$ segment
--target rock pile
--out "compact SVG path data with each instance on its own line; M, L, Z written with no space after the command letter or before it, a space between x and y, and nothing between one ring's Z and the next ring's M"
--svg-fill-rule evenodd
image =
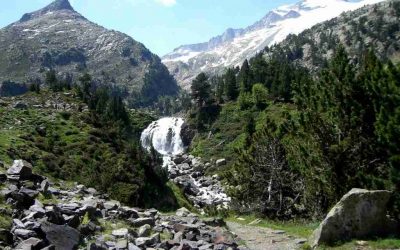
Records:
M225 192L219 180L218 175L210 176L205 176L205 170L213 165L210 163L203 163L201 158L190 155L183 154L171 158L164 164L168 166L169 178L175 183L182 188L187 198L199 209L203 208L207 206L212 206L218 208L228 208L231 199ZM216 164L222 165L225 161L224 159L216 160Z
M196 215L184 208L178 210L175 215L164 215L155 209L142 209L123 206L119 202L108 199L107 195L101 194L94 189L77 184L68 189L64 183L52 183L44 177L32 173L32 166L27 162L17 159L2 179L2 185L1 196L5 199L8 208L1 208L0 213L12 218L12 229L0 229L0 249L74 249L127 249L131 250L150 249L170 249L177 250L196 249L200 250L215 249L221 250L230 249L240 249L229 232L223 226L223 221L216 219L201 219Z

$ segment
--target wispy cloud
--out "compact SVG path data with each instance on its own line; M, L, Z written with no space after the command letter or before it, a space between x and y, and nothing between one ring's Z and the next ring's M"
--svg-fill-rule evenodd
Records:
M175 5L176 4L176 0L155 0L156 2L165 6L170 7Z

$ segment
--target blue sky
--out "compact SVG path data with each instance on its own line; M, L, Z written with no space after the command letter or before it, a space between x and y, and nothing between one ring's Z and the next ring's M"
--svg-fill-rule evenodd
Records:
M284 4L298 2L294 0L69 0L75 9L89 19L105 27L123 32L131 36L136 40L143 43L153 52L161 56L184 44L203 42L214 36L221 34L228 27L239 28L248 26L261 18L270 10ZM0 11L0 27L3 27L17 20L25 13L40 9L53 1L51 0L8 0L3 2Z

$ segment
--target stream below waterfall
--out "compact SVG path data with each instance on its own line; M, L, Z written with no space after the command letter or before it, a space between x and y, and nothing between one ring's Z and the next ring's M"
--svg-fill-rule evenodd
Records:
M186 149L181 138L181 131L185 121L181 118L171 117L165 117L151 123L141 134L141 141L142 147L150 151L152 147L163 156L163 167L167 167L169 174L169 179L182 188L187 198L192 201L197 208L202 208L206 206L214 206L218 208L228 208L231 198L227 196L221 184L217 175L211 176L204 175L205 169L212 163L203 163L201 158L185 154Z

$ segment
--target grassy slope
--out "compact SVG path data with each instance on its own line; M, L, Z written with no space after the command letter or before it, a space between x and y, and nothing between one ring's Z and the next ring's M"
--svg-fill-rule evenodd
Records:
M140 205L146 207L156 207L167 212L182 206L191 207L178 188L170 183L165 185L153 178L147 178L145 172L146 166L141 166L133 161L133 165L126 164L131 156L121 150L110 137L114 136L115 132L111 131L104 131L104 128L95 126L96 121L92 121L88 111L80 112L78 106L85 107L83 103L69 94L48 92L43 89L40 94L30 93L18 97L1 99L10 105L0 108L0 160L10 165L14 159L25 159L34 164L34 172L47 176L57 182L61 179L69 181L75 181L108 193L114 198L126 203L132 200L132 195L138 187L142 187ZM130 111L132 131L131 138L122 138L136 148L140 134L155 118L141 111ZM47 101L56 101L60 103L66 103L74 107L68 112L48 107L43 107ZM25 110L13 109L12 104L19 100L28 104L29 108ZM39 109L33 105L43 105ZM39 131L45 129L45 133Z

